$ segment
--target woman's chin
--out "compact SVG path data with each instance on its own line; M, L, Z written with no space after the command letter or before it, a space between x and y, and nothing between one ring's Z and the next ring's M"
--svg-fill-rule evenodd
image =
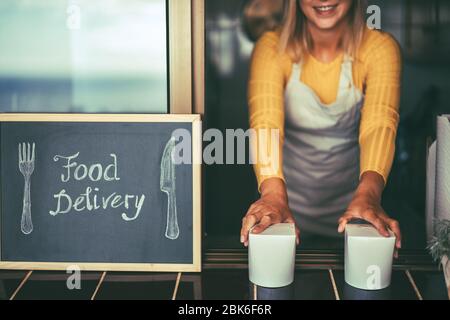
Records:
M316 28L320 30L329 30L334 28L339 24L337 20L333 19L321 19L318 21L314 21L314 23L313 23Z

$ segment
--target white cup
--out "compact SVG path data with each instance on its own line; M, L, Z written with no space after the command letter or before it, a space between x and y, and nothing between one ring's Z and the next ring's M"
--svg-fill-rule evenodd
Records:
M249 278L252 283L258 286L269 288L280 288L290 285L294 280L296 245L295 225L290 223L279 224L273 225L260 234L249 234Z
M345 282L351 286L359 289L368 290L380 290L389 286L391 282L393 256L396 238L394 234L390 231L390 237L382 237L372 225L364 224L347 224L345 234Z

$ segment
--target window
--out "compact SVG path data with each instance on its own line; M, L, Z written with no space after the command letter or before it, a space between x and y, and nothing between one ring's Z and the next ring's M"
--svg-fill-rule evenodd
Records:
M40 0L1 0L0 5L0 112L32 112L147 113L168 113L168 90L166 8L166 0Z

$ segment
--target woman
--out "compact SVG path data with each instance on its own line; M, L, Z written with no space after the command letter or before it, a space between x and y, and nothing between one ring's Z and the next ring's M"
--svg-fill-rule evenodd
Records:
M366 28L364 17L364 4L362 0L288 0L284 21L280 30L265 33L257 43L253 53L249 86L250 125L255 129L278 129L280 134L278 141L268 141L267 149L271 150L273 142L278 144L278 154L270 153L272 163L282 163L272 172L267 172L259 162L254 166L261 195L260 199L251 206L243 220L241 232L241 242L248 246L248 232L260 233L272 224L283 222L297 222L303 235L308 234L336 237L345 230L346 223L354 219L363 219L374 225L382 236L389 236L388 228L396 234L396 249L401 248L401 234L398 222L388 216L381 207L381 197L392 165L399 117L398 113L400 89L401 55L398 45L389 34ZM297 244L300 235L297 227Z

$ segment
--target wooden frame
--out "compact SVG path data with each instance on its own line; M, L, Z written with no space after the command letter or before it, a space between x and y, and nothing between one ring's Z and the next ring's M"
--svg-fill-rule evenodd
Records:
M28 262L6 261L1 261L1 219L0 222L0 269L23 270L66 270L68 266L78 265L81 270L90 271L137 271L146 272L150 271L159 272L201 272L201 163L196 161L202 152L201 137L201 121L199 115L159 115L137 114L108 114L104 115L100 114L16 114L6 113L0 115L0 122L114 122L146 123L161 122L192 122L192 152L194 159L192 166L193 174L193 264L153 264L131 263L88 263L66 262L62 263L56 262Z
M170 113L175 114L188 114L193 113L203 115L205 111L205 80L204 35L205 27L204 23L205 13L205 7L204 0L168 0L169 38L169 45Z
M192 50L193 54L193 87L194 105L193 109L194 113L203 115L205 112L205 5L204 0L192 0L192 40L193 46Z
M170 113L175 114L192 114L192 63L191 4L191 0L167 0L169 45L169 59L168 63L169 69L169 88Z

